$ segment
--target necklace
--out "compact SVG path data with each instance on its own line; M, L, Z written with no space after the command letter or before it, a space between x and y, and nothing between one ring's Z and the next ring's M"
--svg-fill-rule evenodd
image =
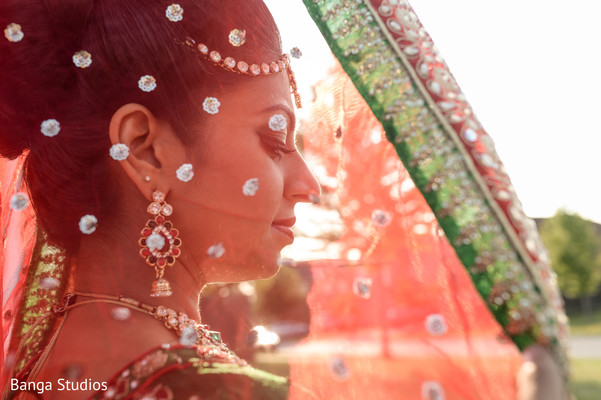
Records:
M85 304L100 302L122 305L149 315L162 322L166 328L174 331L180 339L180 344L189 347L194 347L198 356L205 362L235 363L242 366L248 363L240 358L223 343L219 332L209 330L209 326L199 323L185 314L163 306L154 306L143 303L135 299L121 295L117 296L95 294L74 291L65 295L63 306L52 311L56 313L60 313ZM75 302L77 297L84 297L92 299L79 302Z
M20 381L32 381L36 378L54 346L65 320L66 313L71 310L85 305L100 302L121 305L147 314L164 323L165 327L176 332L180 339L181 346L195 349L196 354L204 367L208 367L215 363L236 364L240 366L248 365L246 361L240 358L222 342L219 332L209 330L207 325L201 324L190 318L184 313L178 313L174 310L161 306L152 306L122 295L116 296L79 292L74 291L64 295L62 304L54 304L50 310L38 318L21 340L15 354L16 358L22 353L25 344L33 336L35 329L40 323L53 315L61 320L43 352L39 352L17 376ZM9 376L14 377L14 365L9 372ZM85 297L91 300L76 301L79 297ZM172 345L167 344L160 346L168 350Z

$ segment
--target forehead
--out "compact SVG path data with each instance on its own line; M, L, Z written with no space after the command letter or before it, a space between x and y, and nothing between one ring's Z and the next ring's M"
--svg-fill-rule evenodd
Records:
M233 86L228 90L224 91L223 96L224 104L224 111L231 112L236 110L243 111L259 111L277 105L287 106L294 111L288 78L285 72L276 74L267 76L251 77L247 79L243 79L240 83Z

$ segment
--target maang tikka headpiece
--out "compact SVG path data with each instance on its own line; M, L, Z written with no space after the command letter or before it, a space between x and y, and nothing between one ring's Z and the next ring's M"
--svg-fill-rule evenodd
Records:
M296 80L290 66L290 60L287 54L284 54L277 60L255 64L255 63L250 64L242 60L236 60L232 57L228 56L222 56L218 51L209 49L204 43L198 43L193 39L189 37L182 43L186 45L192 50L199 53L205 58L214 64L230 72L253 77L272 74L286 71L289 79L291 91L294 97L296 108L302 108L301 98L298 92ZM229 33L228 40L231 45L235 47L242 47L246 42L246 30L242 29L232 29ZM175 23L183 20L184 9L178 4L172 4L166 8L165 14L168 20ZM299 55L301 51L296 51Z
M209 49L204 43L197 43L191 38L187 38L185 44L205 58L214 64L230 72L253 77L264 76L286 71L289 79L291 91L294 97L296 108L302 108L302 104L294 74L291 68L289 55L283 54L277 61L265 62L258 64L250 64L242 60L236 60L229 56L223 57L218 51ZM234 30L240 32L244 31Z

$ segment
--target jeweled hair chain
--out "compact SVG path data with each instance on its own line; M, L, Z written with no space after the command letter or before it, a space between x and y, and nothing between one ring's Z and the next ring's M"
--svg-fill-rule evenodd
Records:
M205 59L227 71L246 76L253 77L264 76L286 71L289 79L291 93L294 97L296 108L302 108L302 101L298 89L294 73L291 68L289 54L282 54L278 60L269 62L265 62L258 64L250 64L242 60L236 60L229 56L223 57L218 51L209 49L204 43L197 43L193 38L187 38L185 42L178 42L187 46L193 51L199 54Z

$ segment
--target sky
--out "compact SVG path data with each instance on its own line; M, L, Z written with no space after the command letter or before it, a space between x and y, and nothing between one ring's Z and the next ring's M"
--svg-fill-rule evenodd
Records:
M601 11L601 2L586 0L573 0L569 3L555 0L506 0L502 2L475 0L410 0L411 5L434 41L482 124L492 138L526 212L531 217L550 217L561 207L601 224L601 189L598 175L601 171L601 102L598 98L601 93L601 26L597 21ZM265 0L281 29L285 52L298 45L304 56L292 63L305 99L310 97L309 87L326 73L330 51L299 0Z

